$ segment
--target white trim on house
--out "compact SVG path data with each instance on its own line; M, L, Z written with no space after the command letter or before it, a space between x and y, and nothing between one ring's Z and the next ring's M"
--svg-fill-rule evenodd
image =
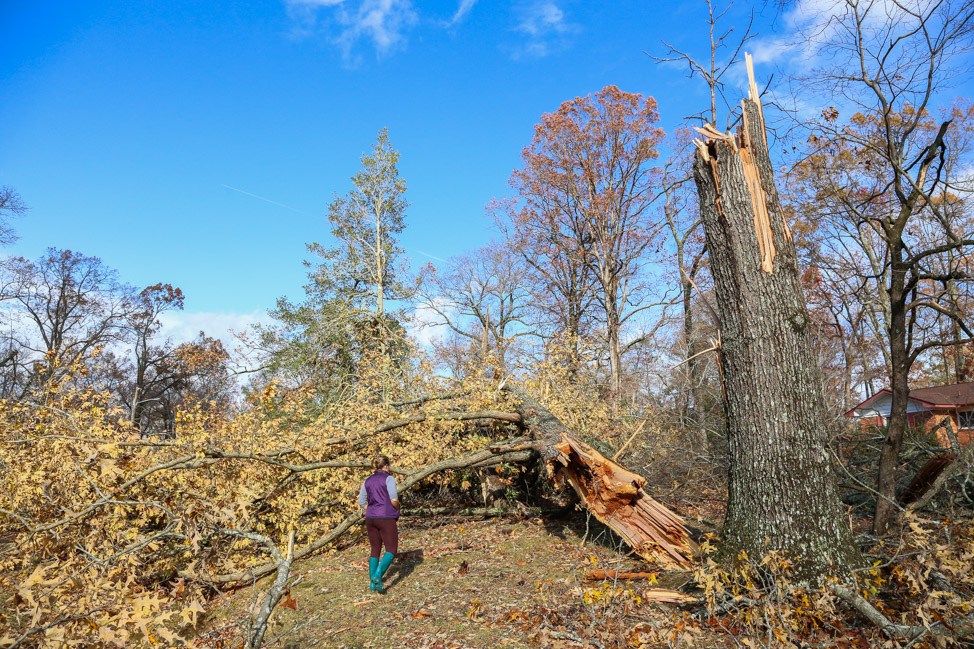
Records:
M892 394L882 394L873 401L867 407L855 409L853 413L856 418L866 418L879 417L888 418L891 412L892 398ZM929 410L923 403L910 398L908 401L907 413L928 412Z

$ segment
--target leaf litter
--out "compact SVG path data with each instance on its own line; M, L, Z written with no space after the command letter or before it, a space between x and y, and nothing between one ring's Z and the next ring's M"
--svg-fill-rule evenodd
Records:
M400 556L387 574L385 595L368 592L367 563L368 545L362 534L345 547L297 564L295 573L304 577L290 592L297 609L277 609L267 635L267 647L417 648L580 647L654 647L662 636L671 635L672 606L664 608L641 595L646 585L607 581L594 586L583 578L593 565L659 573L656 585L676 589L688 580L687 572L661 571L630 554L612 534L599 526L596 535L592 531L594 523L578 513L564 519L493 519L482 521L448 519L403 519L400 523ZM251 587L228 594L208 617L206 632L200 638L206 648L238 647L241 636L235 634L256 598ZM695 646L724 646L715 633L714 643Z

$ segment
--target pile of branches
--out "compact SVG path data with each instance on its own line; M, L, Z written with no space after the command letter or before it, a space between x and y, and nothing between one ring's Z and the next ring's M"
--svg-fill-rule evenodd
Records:
M207 598L217 589L239 586L269 575L277 575L248 636L257 647L271 611L286 590L293 563L326 547L362 521L355 502L359 483L369 472L369 458L380 452L392 455L402 492L427 482L455 483L474 470L542 458L553 482L571 485L587 507L626 538L641 555L664 562L686 562L694 549L679 519L642 491L643 479L604 459L597 451L570 436L559 420L526 395L484 386L461 393L388 402L364 399L327 408L309 420L306 394L269 388L256 396L247 412L227 421L199 411L181 414L180 433L175 440L142 439L129 427L124 413L113 411L98 392L52 391L44 404L0 403L2 486L0 493L0 579L4 591L15 594L0 609L1 647L53 646L63 642L120 646L191 638Z

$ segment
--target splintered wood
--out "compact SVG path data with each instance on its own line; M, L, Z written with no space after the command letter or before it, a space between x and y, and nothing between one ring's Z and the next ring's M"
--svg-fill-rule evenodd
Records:
M745 59L749 82L749 98L742 101L743 126L739 129L737 139L728 133L721 133L713 125L707 124L697 129L707 140L694 139L694 144L702 158L709 163L715 182L718 177L716 147L719 143L726 143L740 160L748 191L751 198L755 232L759 248L760 268L763 272L770 273L774 272L774 262L777 252L775 247L765 191L761 181L761 175L753 153L752 132L763 136L765 129L763 110L754 74L752 56L745 52ZM756 105L759 124L755 125L753 131L749 123L746 105L747 100ZM791 241L791 232L787 222L782 218L783 230L786 237ZM720 210L720 188L718 183L718 209ZM764 141L759 144L764 147Z
M767 205L758 170L748 147L742 146L739 150L748 190L752 198L754 217L754 222L761 258L760 262L762 271L768 273L773 272L773 264L776 253ZM747 121L745 112L745 122Z
M549 470L555 480L562 479L572 487L588 511L622 538L640 557L663 566L682 567L689 566L698 549L680 517L655 500L642 489L646 480L615 463L590 446L562 431L560 442L554 445L557 454L547 458Z

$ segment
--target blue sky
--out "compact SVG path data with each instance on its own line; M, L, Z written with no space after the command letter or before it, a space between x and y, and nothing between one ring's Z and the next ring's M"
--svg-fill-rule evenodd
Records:
M270 308L279 295L300 296L306 241L329 241L324 211L334 193L343 194L380 128L388 126L411 202L403 244L416 266L476 248L495 235L483 206L507 191L507 181L541 114L608 84L657 97L664 128L671 130L688 114L708 106L705 88L676 65L656 65L646 53L663 54L662 39L702 56L706 54L705 2L582 2L578 0L474 1L338 0L203 2L0 2L0 184L15 188L32 210L14 224L22 239L6 252L35 258L48 245L98 256L134 286L166 281L182 288L188 297L181 323L191 329L234 326ZM771 3L756 3L756 29L767 42L790 26ZM743 1L729 10L726 25L743 29L752 6Z

